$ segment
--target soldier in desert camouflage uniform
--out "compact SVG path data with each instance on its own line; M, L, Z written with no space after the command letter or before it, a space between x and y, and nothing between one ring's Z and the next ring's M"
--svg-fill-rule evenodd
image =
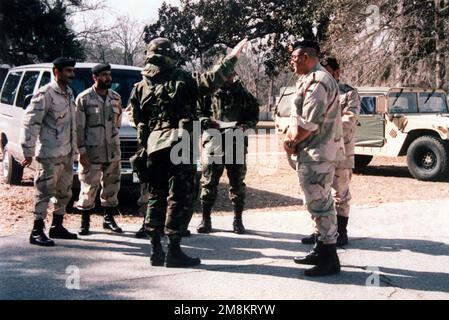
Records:
M100 197L102 207L104 207L104 220L103 227L117 233L123 233L122 229L115 223L114 216L118 211L118 193L120 189L121 171L121 157L119 131L122 117L122 104L120 95L114 91L110 89L112 81L111 66L106 64L99 64L92 69L93 78L95 82L93 86L80 94L77 98L76 104L77 110L77 123L78 145L80 156L80 174L81 190L77 208L82 211L81 235L89 235L90 214L95 206L96 196L101 185L102 189Z
M30 244L42 246L54 246L55 242L47 238L44 232L45 225L44 221L47 215L48 204L51 199L54 205L53 220L49 234L52 239L77 239L77 235L69 232L62 225L66 207L72 196L73 170L73 160L77 153L76 138L75 107L73 92L68 86L75 77L74 69L75 61L67 58L58 58L53 63L53 72L55 80L40 89L38 93L32 98L31 103L27 108L23 122L21 134L21 142L25 160L21 163L25 167L30 166L36 155L37 169L35 177L35 185L36 191L34 208L35 222L30 238Z
M357 121L361 106L361 100L356 89L346 84L340 82L340 69L337 59L329 57L324 60L322 64L325 68L335 79L339 85L340 96L339 98L342 115L344 140L345 144L345 160L339 162L335 174L334 180L332 185L335 204L337 213L338 229L339 235L337 241L337 246L344 246L348 244L347 227L350 210L350 199L351 201L350 184L355 164L354 156L355 144L355 133ZM301 240L305 244L314 244L318 234L313 234Z
M197 102L200 97L213 92L221 86L233 68L246 41L239 44L225 61L213 71L196 77L175 65L176 55L173 45L168 39L158 38L149 43L147 51L146 65L143 71L144 80L137 84L131 96L130 102L132 106L132 119L137 127L139 144L146 149L149 158L148 167L148 179L150 186L150 197L146 222L146 227L150 234L152 247L151 264L155 266L178 267L192 267L201 264L200 259L186 256L181 249L181 229L184 222L185 209L189 204L195 171L195 164L191 156L189 163L176 164L171 152L178 143L181 134L185 133L189 134L192 141L193 122L196 118L196 110ZM165 231L169 238L168 251L166 256L162 248L161 238ZM195 142L190 141L190 147Z
M318 55L320 50L318 44L310 41L302 41L294 46L291 63L296 73L302 76L297 83L296 98L292 106L291 117L291 124L285 140L284 147L289 155L298 154L298 166L297 170L307 209L311 213L319 238L315 247L306 257L293 259L297 264L315 265L304 273L308 276L321 276L338 273L340 269L340 264L336 249L337 231L337 221L331 189L337 163L344 158L344 145L341 114L338 98L339 98L338 84L326 70L319 63Z

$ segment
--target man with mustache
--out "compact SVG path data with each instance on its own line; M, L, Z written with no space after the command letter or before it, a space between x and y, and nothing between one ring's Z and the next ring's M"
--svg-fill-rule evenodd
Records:
M101 185L101 205L104 209L104 219L103 228L116 233L123 233L122 229L118 226L114 219L114 215L118 213L118 193L120 189L121 173L121 155L119 133L122 116L122 103L120 95L111 89L112 79L111 68L110 64L100 64L92 68L94 85L80 94L77 98L76 104L77 112L77 129L80 169L79 177L81 184L81 190L77 208L82 211L82 218L80 235L90 235L90 216L95 206L95 198Z
M76 139L75 104L73 92L69 86L75 77L75 61L67 58L58 58L53 63L54 80L49 84L39 89L38 93L33 97L28 107L23 121L20 139L24 157L23 166L27 167L31 165L36 156L37 168L35 178L35 184L36 192L33 212L35 217L34 225L30 238L30 243L39 246L50 247L55 245L54 241L49 239L44 232L48 206L50 199L54 205L52 225L49 234L50 238L72 240L77 239L77 235L69 232L62 226L66 207L72 196L73 170L73 161L77 151Z
M337 253L336 244L338 235L337 228L337 219L331 190L338 162L344 160L345 153L338 85L334 78L321 66L319 61L320 47L316 42L304 40L295 44L291 56L291 64L295 72L299 77L296 87L296 96L291 111L291 123L286 136L284 147L288 155L296 154L298 158L297 173L307 209L311 215L314 223L316 232L319 236L316 245L307 256L294 258L295 263L314 266L305 272L305 276L316 277L340 273L340 263Z

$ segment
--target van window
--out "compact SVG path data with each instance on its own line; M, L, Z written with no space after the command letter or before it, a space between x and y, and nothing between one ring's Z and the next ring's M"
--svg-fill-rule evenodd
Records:
M26 72L21 83L19 91L17 98L16 106L22 108L26 108L25 103L25 99L28 95L32 95L37 81L40 73L39 71L29 71L27 72Z
M14 104L14 101L16 96L19 83L22 76L23 72L11 72L8 76L5 82L5 84L2 92L0 101L5 104L12 105Z
M390 113L417 113L418 109L417 94L412 92L393 92L389 94L388 101L388 107Z
M39 88L40 88L46 85L51 82L51 76L50 72L44 72L42 76L41 80L39 84Z
M123 106L125 109L128 102L130 95L135 83L139 82L143 79L140 70L112 70L112 84L111 89L119 93L121 97ZM73 89L75 97L88 88L90 88L93 84L92 74L91 69L83 68L84 69L78 68L80 69L75 69L75 79L70 86Z
M375 114L376 112L377 102L376 97L362 97L361 106L361 114Z

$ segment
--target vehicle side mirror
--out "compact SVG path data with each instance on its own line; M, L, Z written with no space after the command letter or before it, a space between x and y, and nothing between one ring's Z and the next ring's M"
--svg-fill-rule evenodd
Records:
M33 97L33 94L29 94L31 95L27 95L25 98L23 108L26 109L29 105L30 104Z

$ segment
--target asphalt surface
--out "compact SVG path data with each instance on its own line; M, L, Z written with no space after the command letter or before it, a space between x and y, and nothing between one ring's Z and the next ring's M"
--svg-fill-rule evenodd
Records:
M311 232L311 220L306 212L251 213L245 217L248 235L238 236L231 233L232 216L220 216L213 219L215 232L210 235L194 235L182 242L187 254L202 257L203 265L194 269L171 269L151 267L149 261L149 241L135 239L132 233L140 227L129 225L124 228L128 232L121 236L100 231L79 241L58 241L55 248L39 248L28 244L28 235L4 237L0 238L0 299L126 299L169 300L214 300L219 299L242 300L363 299L449 299L449 198L436 202L413 202L353 208L349 229L351 241L347 248L338 250L343 269L339 275L313 279L304 276L305 267L294 264L292 257L305 253L310 247L299 244L300 237ZM195 217L191 227L193 232L200 218Z

